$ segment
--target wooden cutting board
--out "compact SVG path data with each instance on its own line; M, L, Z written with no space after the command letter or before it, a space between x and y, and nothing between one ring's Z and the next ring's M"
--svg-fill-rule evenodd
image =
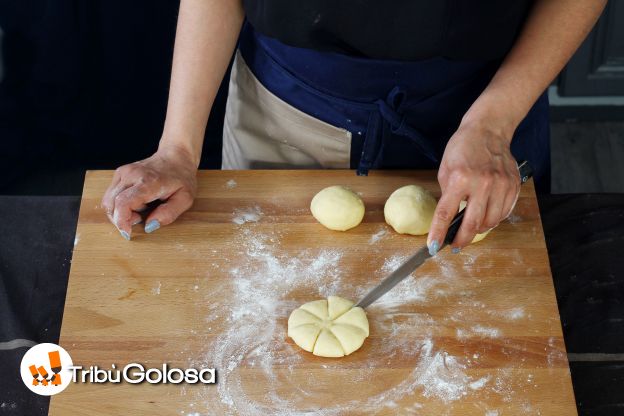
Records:
M441 196L434 172L375 171L368 177L358 177L351 171L200 171L197 203L175 223L146 236L138 225L130 242L124 240L105 217L99 202L113 175L107 171L87 172L83 193L60 342L72 356L75 365L121 368L130 363L141 363L146 367L217 368L217 384L73 384L51 400L50 415L274 415L412 414L417 415L576 415L576 410L567 359L533 183L525 184L513 214L483 241L452 255L447 248L367 310L372 333L360 350L342 359L319 358L299 349L286 335L287 316L299 304L333 294L356 300L409 254L425 244L425 237L400 236L384 223L383 204L393 190L407 184L418 184ZM349 186L361 195L367 208L363 224L347 232L330 231L319 225L309 213L309 201L321 188L338 184Z

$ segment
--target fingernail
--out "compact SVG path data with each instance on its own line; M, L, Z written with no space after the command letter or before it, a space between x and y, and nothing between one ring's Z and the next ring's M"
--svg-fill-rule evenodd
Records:
M121 235L122 235L123 238L129 241L130 241L130 236L127 232L123 230L119 230Z
M150 222L146 224L145 228L145 232L147 233L151 233L155 231L160 228L160 224L158 220L151 220Z
M438 241L434 240L430 243L429 247L429 253L431 256L435 256L437 253L439 249L439 245Z
M142 222L142 219L140 218L138 219L132 224L133 226L138 224Z
M452 248L451 252L454 254L456 254L460 253L461 249L462 248L457 247L453 247L455 248Z

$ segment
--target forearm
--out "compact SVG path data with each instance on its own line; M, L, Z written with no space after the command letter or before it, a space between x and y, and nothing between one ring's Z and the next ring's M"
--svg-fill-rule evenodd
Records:
M464 117L461 123L486 123L499 134L510 141L515 130L538 98L562 69L592 28L606 4L606 0L537 0L514 46L489 84Z
M160 147L173 146L185 150L197 165L199 163L206 125L211 108L233 52L243 19L243 10L240 0L182 0L180 6L166 119Z

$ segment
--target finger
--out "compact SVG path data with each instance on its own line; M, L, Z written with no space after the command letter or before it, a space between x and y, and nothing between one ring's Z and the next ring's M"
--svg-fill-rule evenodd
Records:
M143 207L133 211L131 218L131 225L133 226L138 224L142 222L142 218L140 214L146 210L148 206L149 205L144 205ZM112 224L116 225L116 221L115 221L113 213L107 213L107 216Z
M503 204L502 217L503 219L508 218L512 213L515 207L519 197L520 192L519 191L513 191L508 194L505 199L504 206Z
M115 205L115 201L118 195L128 189L133 185L129 184L126 184L121 181L118 185L111 190L111 197L113 202L111 203L110 208L105 208L106 214L110 222L116 226L117 226L116 221L114 217Z
M503 218L504 206L509 190L503 183L496 185L489 197L486 206L485 214L480 229L479 227L478 233L484 233L497 226Z
M482 191L480 193L469 196L460 228L452 244L452 251L457 254L460 250L460 249L468 245L473 239L480 229L484 219L486 211L488 199L488 194Z
M443 193L438 203L434 213L428 237L427 244L431 255L435 255L443 243L450 223L454 216L457 214L460 202L465 198L465 192L458 191L457 188L448 187Z
M136 225L142 222L142 218L139 212L133 212L131 218L131 222L132 226Z
M180 215L191 207L193 203L193 196L186 190L181 189L171 195L167 201L160 205L150 213L146 220L145 232L150 233L155 231L162 226L170 224L176 220Z
M114 198L119 192L123 191L124 187L119 176L120 175L115 174L114 178L102 197L102 206L107 214L111 216L114 209Z
M141 217L138 213L150 200L150 195L149 188L143 184L130 187L118 194L115 198L113 217L113 223L116 225L123 237L129 240L131 236L131 226Z
M503 218L509 217L514 209L520 194L521 187L519 179L515 183L514 181L515 186L507 194L503 207Z

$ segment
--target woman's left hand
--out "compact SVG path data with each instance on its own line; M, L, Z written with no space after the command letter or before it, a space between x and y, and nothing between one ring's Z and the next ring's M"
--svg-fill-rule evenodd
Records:
M511 133L499 131L484 123L471 122L462 124L448 142L438 173L438 180L442 191L442 195L435 211L427 242L431 255L436 254L442 244L451 221L458 211L461 200L467 201L466 212L459 231L451 245L455 253L470 243L476 234L485 232L496 226L511 213L517 199L520 188L520 179L516 161L510 151Z

